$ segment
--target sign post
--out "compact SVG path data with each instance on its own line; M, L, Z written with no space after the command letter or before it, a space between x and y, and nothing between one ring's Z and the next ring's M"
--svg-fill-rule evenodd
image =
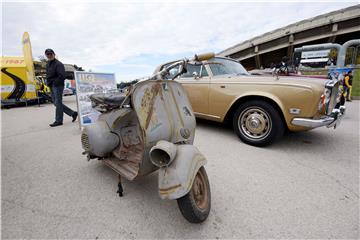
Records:
M93 109L91 104L90 95L97 93L104 93L116 90L116 85L115 74L111 73L99 73L93 72L75 71L76 93L77 103L79 118L80 129L85 126L94 123L97 119L100 114L97 110Z

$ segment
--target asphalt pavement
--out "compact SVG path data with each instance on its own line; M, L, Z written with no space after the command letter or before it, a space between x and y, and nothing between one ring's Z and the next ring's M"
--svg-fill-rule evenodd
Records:
M1 162L2 206L1 227L2 239L25 238L84 238L88 239L107 238L203 238L207 239L224 238L359 238L359 113L360 101L347 102L347 113L338 129L319 128L308 132L286 134L280 141L266 148L259 148L247 145L241 142L228 126L204 121L198 121L196 133L195 144L208 160L206 167L211 187L212 207L208 220L201 224L189 224L182 216L175 201L165 201L158 197L157 172L133 182L124 181L125 196L120 199L116 193L117 187L117 174L97 160L87 161L82 152L78 122L72 123L70 117L65 116L64 126L51 128L47 125L54 120L55 108L50 104L1 110L2 139ZM64 103L76 109L75 97L64 97Z

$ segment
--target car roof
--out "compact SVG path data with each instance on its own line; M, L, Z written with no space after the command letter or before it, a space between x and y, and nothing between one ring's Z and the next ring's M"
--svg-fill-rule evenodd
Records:
M157 66L154 72L154 74L158 72L166 65L174 63L181 60L182 59L178 59L178 60L171 61L161 64ZM231 58L219 56L215 56L214 58L218 58L230 60L237 62L239 62Z

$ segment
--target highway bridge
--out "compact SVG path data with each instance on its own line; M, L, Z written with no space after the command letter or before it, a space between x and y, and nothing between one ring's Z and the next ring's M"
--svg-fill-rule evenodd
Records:
M256 68L269 67L274 63L279 63L284 55L292 60L294 48L300 47L304 45L308 45L324 43L337 43L342 44L347 41L353 39L360 39L360 4L343 9L335 11L298 22L253 38L238 44L218 53L219 56L226 56L238 60L249 70Z

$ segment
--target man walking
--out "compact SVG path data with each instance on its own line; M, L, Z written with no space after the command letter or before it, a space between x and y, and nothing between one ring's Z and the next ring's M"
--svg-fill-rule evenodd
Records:
M56 108L56 113L55 122L49 125L53 127L59 126L63 124L63 113L65 112L68 116L72 117L72 123L77 119L78 114L62 103L62 98L64 87L65 73L65 69L63 64L55 58L55 52L51 49L46 49L45 54L48 60L46 67L46 75L47 85L50 87L52 100Z

